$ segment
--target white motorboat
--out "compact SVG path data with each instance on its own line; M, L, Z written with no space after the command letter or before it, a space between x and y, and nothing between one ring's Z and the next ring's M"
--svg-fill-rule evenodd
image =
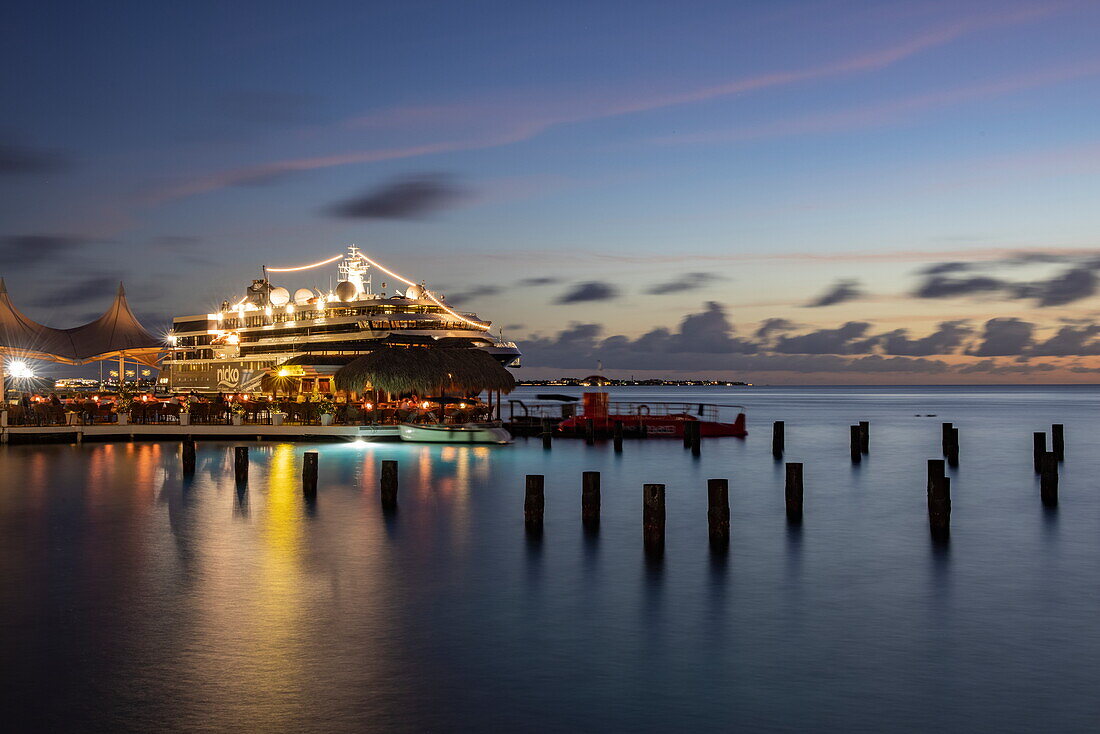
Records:
M417 424L401 423L399 427L400 437L403 441L416 442L471 444L480 443L507 444L512 442L512 435L498 423L436 424Z

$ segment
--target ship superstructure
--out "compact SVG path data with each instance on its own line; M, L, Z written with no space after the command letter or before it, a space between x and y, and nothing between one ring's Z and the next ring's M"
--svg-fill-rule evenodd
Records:
M321 372L300 368L301 362L339 365L380 347L432 348L441 346L478 348L488 352L505 366L518 367L521 354L515 343L491 336L491 322L453 309L423 283L415 283L373 261L353 245L346 254L297 268L264 268L264 278L253 280L242 298L224 301L216 312L175 318L169 338L169 353L163 362L160 382L174 392L255 392L260 390L265 375L294 374L303 378L307 391L328 392L332 389ZM326 291L309 288L288 289L271 283L268 274L297 272L338 262L336 286ZM375 272L400 284L392 289L383 280L377 293L373 287Z

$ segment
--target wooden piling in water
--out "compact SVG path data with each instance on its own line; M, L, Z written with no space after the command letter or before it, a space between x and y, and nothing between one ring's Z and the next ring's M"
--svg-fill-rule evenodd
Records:
M639 417L639 437L642 439L648 439L648 425L643 417Z
M186 436L182 442L181 448L182 468L184 476L193 476L196 466L196 443L192 436Z
M643 484L643 531L644 545L648 551L658 553L663 550L665 526L665 484Z
M601 504L600 471L585 471L582 475L582 490L581 494L582 514L582 522L585 527L592 528L598 526L600 519Z
M389 509L396 507L398 494L398 462L395 460L382 460L380 479L380 496L381 502L384 508Z
M525 489L524 516L525 525L531 530L542 530L545 502L544 493L544 475L526 475Z
M1045 432L1033 432L1033 459L1034 469L1036 473L1041 472L1041 463L1043 454L1046 453L1046 436Z
M801 522L803 513L803 463L787 463L785 467L785 505L788 521L795 523Z
M945 462L941 459L928 459L927 498L930 528L934 534L939 535L945 534L949 530L951 509L950 492L950 479L945 474Z
M613 438L614 452L621 453L623 449L623 422L620 420L616 420L613 425Z
M688 420L684 420L682 429L683 433L683 446L686 450L691 448L691 426L694 421Z
M303 457L302 482L303 494L307 497L316 497L318 481L318 452L304 452Z
M1064 424L1052 424L1052 451L1055 455L1055 458L1060 462L1064 461Z
M541 433L542 445L544 449L548 450L552 448L552 429L550 419L544 416L541 421L541 426L542 430Z
M720 549L728 546L730 535L730 509L728 495L728 479L709 479L707 484L708 494L708 526L710 543L713 548Z
M248 476L248 447L240 446L234 449L235 480L239 483L243 483L247 482Z
M585 418L585 441L587 445L594 445L595 441L595 430L594 419L590 418Z
M858 424L860 439L860 450L862 454L869 454L869 435L870 425L869 421L859 421Z
M773 421L772 450L773 457L778 460L782 457L785 449L785 421Z
M952 426L950 436L949 444L946 455L948 465L954 467L958 466L959 460L960 443L959 438L959 428Z
M861 434L859 425L852 425L850 428L850 454L852 463L857 464L861 462L862 455L861 444Z
M948 422L941 423L941 442L942 454L946 456L950 452L950 448L953 438L953 424Z
M1059 479L1057 455L1053 452L1044 452L1040 464L1040 486L1041 500L1044 506L1052 507L1058 505L1058 489Z
M688 425L691 425L691 451L694 456L700 456L701 452L701 433L702 426L701 421L693 421Z

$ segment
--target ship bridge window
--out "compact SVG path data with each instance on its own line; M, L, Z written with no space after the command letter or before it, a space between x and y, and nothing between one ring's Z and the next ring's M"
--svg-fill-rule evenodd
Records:
M184 322L178 322L173 325L173 332L177 333L205 331L211 328L211 322L205 320L196 320Z

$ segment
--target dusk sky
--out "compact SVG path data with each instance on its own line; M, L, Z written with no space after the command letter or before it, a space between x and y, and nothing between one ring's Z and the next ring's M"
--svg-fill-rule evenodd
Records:
M379 261L444 293L451 304L492 320L525 351L523 377L590 374L600 360L609 376L714 376L763 383L1094 382L1100 369L1100 53L1100 2L884 2L759 0L754 2L29 3L7 9L0 30L0 270L17 305L42 322L63 328L92 319L108 306L120 278L146 326L162 330L171 316L207 312L224 298L238 297L263 264L287 267L331 257L353 242ZM292 287L327 284L328 270L281 281Z

